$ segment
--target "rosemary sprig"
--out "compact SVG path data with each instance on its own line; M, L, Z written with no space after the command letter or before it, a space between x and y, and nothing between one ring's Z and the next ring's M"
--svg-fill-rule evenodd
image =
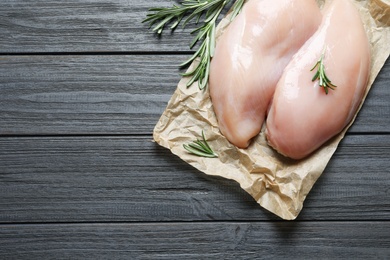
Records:
M324 88L326 94L328 94L328 89L334 90L337 86L331 83L331 81L327 76L325 71L325 67L323 62L325 53L325 48L321 56L317 62L314 66L310 71L313 71L318 65L318 69L314 76L313 75L312 81L319 79L319 86Z
M183 24L183 28L191 21L194 19L197 25L203 15L204 15L203 25L190 32L196 35L190 45L190 50L195 46L197 42L201 42L199 49L186 61L179 65L182 67L189 66L195 59L199 58L199 63L192 70L182 74L182 76L191 77L187 84L187 87L191 86L195 81L198 81L199 89L204 89L208 83L210 64L211 59L214 53L215 43L215 38L216 22L222 10L231 0L183 0L182 4L167 8L153 8L149 10L152 13L147 14L147 18L142 22L149 22L150 26L155 25L153 29L157 34L161 34L166 25L173 22L170 28L173 30L179 25L185 16L187 16ZM236 0L232 8L232 14L231 19L234 19L238 14L242 8L245 0Z
M202 140L197 139L196 141L192 141L194 142L187 145L188 144L183 144L183 147L190 153L195 154L195 155L204 157L213 158L218 157L218 156L211 148L207 142L203 131L202 132Z
M244 4L245 0L236 0L232 8L232 15L230 19L231 22L237 15L238 15L242 8Z

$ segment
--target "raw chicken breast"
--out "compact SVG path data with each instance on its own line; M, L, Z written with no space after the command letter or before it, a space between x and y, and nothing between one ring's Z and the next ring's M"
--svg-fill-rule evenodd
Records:
M276 84L292 56L317 29L321 21L321 14L319 8L314 0L252 0L245 4L242 11L229 26L220 38L216 46L215 53L211 63L209 82L210 94L221 132L233 144L241 148L248 147L251 138L255 136L260 132L268 106L274 92Z
M370 66L370 50L367 37L357 9L350 0L335 0L324 7L322 24L318 30L297 53L286 68L277 86L266 124L266 131L269 144L282 154L295 159L303 158L311 153L344 128L352 119L361 101L366 88ZM319 87L318 79L312 83L312 78L318 69L310 70L324 53L324 60L325 71L328 77L337 87L326 94L323 87Z

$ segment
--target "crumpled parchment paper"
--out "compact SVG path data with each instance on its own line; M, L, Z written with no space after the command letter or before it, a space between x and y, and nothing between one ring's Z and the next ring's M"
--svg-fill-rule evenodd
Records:
M199 91L196 81L191 87L185 88L189 78L182 78L154 130L154 140L159 144L171 150L171 152L204 173L210 175L215 175L234 180L246 191L264 208L286 220L292 220L297 217L303 206L303 202L316 181L321 175L336 149L339 143L354 120L340 133L325 144L309 157L301 160L294 160L281 156L268 145L265 138L264 125L261 132L247 149L240 149L231 144L227 140L220 132L208 91ZM390 51L390 5L380 0L363 1L359 0L354 0L360 12L371 45L372 61L369 82L362 104L376 77L389 55ZM218 154L219 158L204 158L190 154L183 148L183 144L187 144L201 137L202 129L210 145ZM217 28L217 40L229 23L230 13L220 23ZM325 1L318 0L318 4L321 8ZM196 65L196 60L189 69Z

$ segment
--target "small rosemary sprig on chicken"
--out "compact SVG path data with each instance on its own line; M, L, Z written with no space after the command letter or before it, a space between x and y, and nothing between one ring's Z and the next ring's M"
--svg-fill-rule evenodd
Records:
M323 52L321 55L321 56L317 62L314 66L310 71L312 71L318 66L317 72L315 74L312 79L312 81L319 80L319 86L324 88L326 94L328 94L328 89L334 90L337 86L331 83L331 81L327 76L325 71L324 60L325 52L325 48Z
M180 24L184 17L186 17L182 27L184 27L195 18L195 23L198 24L202 16L204 15L203 25L192 31L191 34L196 33L196 35L190 45L190 50L195 46L197 42L201 42L200 47L191 58L181 64L180 67L184 67L190 65L195 59L199 58L199 62L195 67L195 68L181 75L184 76L191 77L187 84L187 87L191 86L196 80L198 83L199 89L203 89L207 86L211 59L214 53L215 43L215 33L217 20L222 10L231 0L183 0L182 4L167 8L153 8L149 10L152 13L147 14L147 18L142 22L149 22L151 27L154 25L153 31L160 35L163 31L166 25L172 23L170 27L173 30ZM241 10L245 0L236 0L232 8L232 13L231 20L235 18Z
M211 148L206 140L203 130L202 133L202 140L197 139L197 140L187 145L188 144L183 144L183 147L190 153L195 154L195 155L204 157L213 158L218 157L218 156Z

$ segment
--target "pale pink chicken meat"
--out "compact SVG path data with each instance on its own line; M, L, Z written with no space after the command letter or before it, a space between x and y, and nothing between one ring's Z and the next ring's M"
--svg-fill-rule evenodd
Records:
M324 7L322 22L318 30L297 53L286 68L277 86L272 104L270 108L266 124L266 134L269 144L282 154L295 159L300 159L310 154L332 137L339 133L352 119L363 97L367 84L370 66L370 49L367 36L357 9L350 0L335 0ZM310 70L320 57L324 54L325 71L329 79L338 87L333 90L329 89L326 95L324 87L319 87L319 81L311 81L317 69Z
M260 132L268 106L274 92L275 86L281 75L283 70L290 60L292 56L317 29L321 21L321 14L319 8L314 0L251 0L245 4L242 11L229 26L218 41L211 64L209 83L210 94L221 132L233 144L241 148L246 148L249 144L251 139Z

